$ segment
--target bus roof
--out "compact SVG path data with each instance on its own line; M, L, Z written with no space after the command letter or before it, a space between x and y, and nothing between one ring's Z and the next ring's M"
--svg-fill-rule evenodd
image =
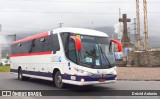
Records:
M14 44L15 44L27 41L32 40L34 39L43 37L48 35L48 32L42 32L44 33L40 33L32 36L29 36L23 39L18 40L14 42L11 43Z
M95 36L108 37L108 35L106 33L95 30L88 29L80 28L72 28L68 27L64 27L62 28L54 29L53 32L55 33L68 32L79 34L88 35Z
M87 35L93 36L108 37L108 35L106 33L94 30L81 28L72 28L65 27L61 28L55 29L54 28L53 33L55 33L68 32L73 33ZM48 32L45 32L31 36L27 37L23 39L18 40L14 42L12 42L12 44L16 44L22 42L28 41L34 39L42 37L49 35Z

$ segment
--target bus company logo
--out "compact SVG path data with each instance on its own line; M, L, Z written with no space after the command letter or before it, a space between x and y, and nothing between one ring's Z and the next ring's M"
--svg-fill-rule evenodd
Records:
M11 96L11 91L2 91L2 96Z
M58 62L61 62L62 60L60 55L58 58Z
M68 62L68 66L70 66L70 62Z

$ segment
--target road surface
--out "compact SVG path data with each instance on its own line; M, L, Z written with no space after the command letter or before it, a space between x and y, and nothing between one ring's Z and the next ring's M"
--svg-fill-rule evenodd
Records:
M51 81L42 80L38 79L30 79L27 81L21 81L17 80L17 75L15 75L8 73L0 73L0 90L60 90L54 86ZM116 83L112 84L95 85L93 86L82 87L70 85L68 86L64 89L63 90L81 89L85 90L88 89L93 90L97 89L100 90L132 90L160 90L160 81L117 81ZM86 97L89 99L106 99L106 97L97 96L95 97ZM24 99L36 99L34 98L43 99L40 97L28 97ZM129 99L138 98L136 97L129 97L126 99L131 98ZM65 97L58 97L58 99L62 99ZM20 99L22 98L17 97L14 99ZM154 97L156 98L160 98L160 97L156 96ZM109 98L111 99L114 98L113 96ZM122 99L119 97L115 99ZM149 97L144 97L147 99L147 98L150 99ZM71 99L71 97L68 97L68 99ZM9 99L4 97L3 97L5 99ZM82 97L78 99L83 99ZM90 91L87 92L90 93ZM54 97L55 99L57 98L55 97ZM65 98L67 98L66 96ZM86 98L85 96L84 98ZM123 97L121 98L123 99ZM153 96L152 98L154 98Z

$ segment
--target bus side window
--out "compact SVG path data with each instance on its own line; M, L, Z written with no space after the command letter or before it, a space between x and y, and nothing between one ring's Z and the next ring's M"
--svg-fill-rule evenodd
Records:
M73 39L69 38L69 46L68 44L69 48L68 53L68 58L71 60L76 63L77 62L76 57L76 52L75 45L75 41Z
M18 47L21 47L23 45L20 43L19 42Z
M23 42L19 48L19 52L17 52L21 54L28 53L29 53L30 46L31 42L29 41L25 41L27 42Z
M11 46L12 51L11 49L12 53L13 54L17 54L17 50L16 50L18 46L16 45L18 44L15 44Z
M62 40L65 53L66 57L70 60L76 63L77 62L76 55L75 44L74 40L69 37L75 35L71 33L61 33L61 36Z
M47 36L39 39L40 52L45 52L50 51L49 46L49 37Z
M12 45L12 54L20 54L29 53L31 46L31 41L28 41L24 42Z
M35 46L35 40L34 38L31 42L31 47L30 45L29 53L30 53L34 52L36 47L35 48L36 44Z
M57 50L58 52L60 49L59 40L58 39L58 35L56 34L51 34L49 37L49 44L50 46L49 47L52 52L53 50L53 54L55 54Z
M45 42L45 38L40 38L40 42Z
M18 49L17 54L23 54L23 50L22 50L24 46L24 44L23 43L19 43L17 49L17 51Z
M68 52L68 44L69 40L68 42L69 33L61 33L61 36L64 49L65 53Z

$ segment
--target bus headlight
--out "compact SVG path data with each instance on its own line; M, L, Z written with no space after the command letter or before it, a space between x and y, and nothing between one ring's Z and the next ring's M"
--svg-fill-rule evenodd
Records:
M117 71L117 67L114 67L110 70L114 71Z
M83 73L83 74L88 76L93 75L92 73L79 69L75 69L77 72L82 73Z
M86 76L91 76L92 74L92 73L84 71L83 74L88 75Z
M116 66L113 68L116 72L117 71L117 67Z
M117 67L114 67L112 70L113 75L114 74L117 74Z

